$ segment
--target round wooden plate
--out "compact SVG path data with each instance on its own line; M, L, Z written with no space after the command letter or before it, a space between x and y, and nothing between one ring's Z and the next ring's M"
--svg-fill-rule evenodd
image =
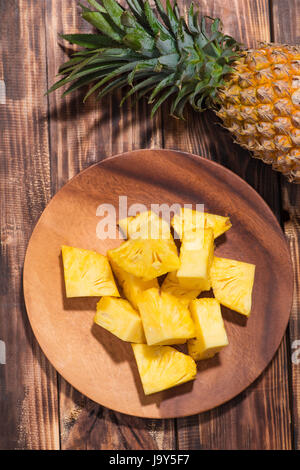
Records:
M271 360L283 337L289 318L292 296L292 272L289 254L283 233L272 212L260 196L240 178L220 165L194 155L168 150L139 150L109 158L83 171L64 186L49 203L36 226L28 246L24 269L24 288L27 311L35 335L46 356L61 375L77 389L99 404L123 413L150 418L165 418L187 416L216 407L237 395L255 380ZM60 251L63 244L94 250L105 254L107 249L120 245L120 240L100 240L95 233L100 218L96 214L97 207L104 203L113 204L118 212L119 195L128 197L128 204L141 203L150 208L150 204L204 203L206 211L230 216L233 226L228 232L217 240L216 254L256 264L252 314L249 319L222 307L222 311L230 345L212 359L200 362L196 380L163 392L146 397L143 392L131 347L97 325L92 325L97 298L66 299L65 295Z

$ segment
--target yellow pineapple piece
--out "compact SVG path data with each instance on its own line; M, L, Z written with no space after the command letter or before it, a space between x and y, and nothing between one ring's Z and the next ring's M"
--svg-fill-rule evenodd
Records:
M194 229L184 232L180 253L180 267L177 272L177 277L181 285L189 289L209 290L211 286L210 279L210 270L213 259L214 251L214 240L213 231L211 228L203 229L194 228Z
M141 318L139 314L131 305L127 300L119 298L109 297L102 297L97 305L97 312L94 318L94 322L109 331L122 340L134 343L144 343L146 342Z
M180 301L181 301L187 308L191 300L195 299L201 293L201 289L196 289L190 290L182 286L179 282L177 275L177 270L172 272L168 273L161 287L161 290L170 294L176 297Z
M220 304L216 299L210 298L200 298L192 301L189 306L195 326L196 332L196 338L188 340L188 352L196 361L213 357L217 353L225 346L228 345L228 340L221 313Z
M148 345L160 345L181 344L185 343L187 339L195 336L195 330L191 315L187 307L180 302L177 298L165 292L159 292L159 289L153 288L143 292L139 297L138 306L141 316Z
M135 219L133 218L135 217L132 216L119 220L118 225L121 230L123 234L126 238L130 238L129 233L129 227L130 223Z
M135 240L128 240L115 249L109 250L107 254L110 260L125 271L135 276L143 278L145 280L151 280L168 272L178 269L180 264L175 243L174 240L153 240L137 239Z
M193 210L188 208L181 208L180 212L173 217L171 224L179 236L182 240L184 232L196 228L212 228L214 233L214 238L218 237L231 228L232 224L231 223L229 217L222 216Z
M178 351L174 348L167 346L150 346L142 344L132 344L134 354L137 364L145 395L154 393L176 386L189 381L195 379L197 371L195 361L189 356Z
M139 238L144 239L172 239L169 225L166 221L161 218L154 212L150 211L145 212L141 213L134 217L129 217L125 219L120 220L118 224L122 231L123 231L127 238L135 239Z
M146 281L131 274L126 272L122 268L118 267L116 263L111 262L112 269L122 290L124 295L134 308L138 310L137 302L141 293L145 290L149 289L153 287L158 288L159 286L157 278L155 278L149 281Z
M67 246L62 246L62 254L66 292L66 297L104 296L114 296L119 297L119 293L111 269L109 262L106 256L93 251Z
M211 269L211 278L213 291L216 299L223 305L248 317L251 311L252 295L252 290L254 281L255 269L255 265L229 259L214 257L213 263Z

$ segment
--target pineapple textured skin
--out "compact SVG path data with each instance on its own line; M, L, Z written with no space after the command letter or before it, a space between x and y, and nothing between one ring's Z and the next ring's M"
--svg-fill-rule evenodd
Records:
M127 300L119 298L109 297L102 297L97 306L97 312L94 318L95 323L109 331L122 340L133 343L146 343L142 322L139 314L131 305Z
M188 308L184 305L175 297L165 292L159 292L158 289L152 288L142 293L138 302L139 311L141 316L148 345L164 345L181 344L185 343L187 339L195 336L195 328Z
M212 286L215 297L221 304L248 317L251 313L252 295L252 291L254 282L255 270L255 265L225 258L214 257L213 263L211 269L211 274Z
M132 346L145 395L152 394L182 384L191 380L195 379L197 371L196 364L192 358L184 354L169 346L151 346L140 344L133 344Z
M237 142L242 146L253 152L254 156L273 166L274 169L280 171L287 176L290 181L300 182L300 48L294 46L267 44L263 44L256 50L248 50L236 63L234 72L225 86L219 93L220 109L217 113L222 120L225 127L234 135Z
M66 297L105 296L114 296L119 297L119 293L111 269L109 262L106 256L93 251L67 246L62 246L62 254L66 292Z

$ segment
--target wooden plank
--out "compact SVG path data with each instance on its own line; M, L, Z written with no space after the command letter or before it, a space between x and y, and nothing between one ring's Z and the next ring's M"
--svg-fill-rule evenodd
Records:
M52 177L52 192L56 192L68 179L85 167L108 156L136 148L157 147L162 146L160 115L152 122L149 117L149 110L144 102L137 105L131 110L129 104L119 109L120 94L118 93L97 103L93 97L83 106L82 101L82 92L77 93L63 100L60 91L49 96L50 112L50 134ZM130 417L107 410L85 398L60 378L60 424L63 449L145 449L174 448L175 443L174 420L158 422ZM90 31L88 24L81 20L75 1L66 3L59 0L48 0L46 16L47 20L47 31L46 35L49 85L53 83L59 65L66 60L66 54L59 46L57 40L58 33L69 33Z
M300 327L299 323L300 301L300 266L299 262L300 244L300 187L289 183L282 177L282 191L284 204L284 208L286 212L284 226L286 235L289 243L294 270L294 297L291 316L289 324L289 342L291 358L290 363L292 382L291 394L293 415L292 420L294 443L295 449L300 449ZM274 0L272 3L272 23L274 38L275 42L291 44L299 44L300 32L300 4L299 0L292 0L285 2Z
M300 255L300 188L297 186L292 186L283 180L283 190L284 208L289 215L288 219L284 224L285 232L289 243L294 272L294 295L289 327L290 364L292 381L291 391L292 409L292 424L294 443L296 449L300 450L300 327L299 322L300 300L300 267L299 263Z
M175 436L173 420L148 420L137 418L114 412L93 402L77 392L72 386L61 378L60 395L61 431L62 448L67 450L84 449L93 450L97 449L106 450L117 449L115 450L144 449L173 449L175 445Z
M177 423L179 449L201 448L206 449L290 449L292 444L290 421L287 360L287 345L285 340L266 372L252 386L235 399L219 408L192 418L179 419ZM229 133L216 125L217 118L210 112L200 116L189 110L186 122L167 118L166 106L163 113L164 119L164 143L167 148L176 148L195 153L217 161L241 176L263 196L279 219L281 214L280 195L278 175L267 166L251 158L249 154L234 143ZM267 0L237 0L233 2L220 0L202 2L201 7L203 14L220 17L225 25L223 30L250 46L254 46L257 40L270 40L269 13L269 5ZM178 3L188 5L188 0L182 0Z
M44 356L33 336L26 314L22 291L22 269L27 243L34 225L50 197L50 175L47 121L47 101L44 95L46 84L44 1L24 0L10 3L9 8L6 1L0 0L1 29L1 86L0 115L1 137L0 141L1 163L0 188L1 194L1 250L0 287L1 291L0 312L0 339L6 343L6 364L0 365L0 449L59 449L58 412L56 381L56 373Z

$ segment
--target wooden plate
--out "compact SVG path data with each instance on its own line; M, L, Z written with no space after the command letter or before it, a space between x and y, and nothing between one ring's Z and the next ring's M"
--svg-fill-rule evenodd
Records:
M138 150L107 159L85 170L65 185L50 202L41 217L32 235L27 251L24 269L24 292L29 319L37 339L47 357L60 374L78 390L100 404L120 412L143 417L162 418L186 416L213 408L232 398L252 383L269 363L280 343L288 322L292 297L292 272L289 254L283 233L272 212L260 196L240 178L220 165L197 156L169 150ZM97 207L103 203L113 204L117 210L120 195L128 197L128 204L141 203L150 208L150 204L205 203L205 210L222 215L230 215L234 227L217 240L216 254L252 263L257 265L253 296L253 309L249 319L222 307L230 344L216 358L199 362L197 380L145 398L130 345L92 323L98 298L65 299L60 249L63 244L95 250L105 254L107 249L119 245L121 240L100 240L95 233L100 218L96 214Z

